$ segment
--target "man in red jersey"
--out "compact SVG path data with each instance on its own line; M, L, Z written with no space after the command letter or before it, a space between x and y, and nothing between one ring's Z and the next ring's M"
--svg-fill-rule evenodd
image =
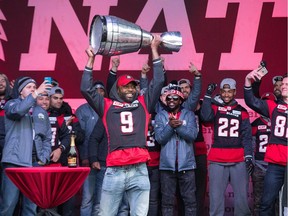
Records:
M234 191L234 215L243 215L241 216L251 215L248 204L248 173L251 174L253 170L252 155L252 140L251 127L248 112L235 100L236 90L236 81L231 78L224 78L220 85L220 94L216 96L212 99L211 96L216 87L216 84L209 84L207 91L205 95L201 109L201 117L204 122L208 122L213 124L212 128L214 135L212 140L214 141L208 154L209 168L209 178L210 216L224 215L225 205L225 192L229 181Z
M248 106L255 111L261 115L268 117L271 121L271 132L264 160L268 162L268 166L265 177L264 182L264 189L262 198L260 206L260 216L265 215L274 215L273 205L284 182L285 171L287 168L287 148L288 126L287 120L288 108L288 80L287 75L283 77L281 88L282 99L276 101L268 100L262 100L254 97L251 87L251 83L256 79L260 79L264 76L255 69L249 73L247 75L245 79L244 96L245 101Z
M254 202L253 215L257 216L259 215L261 199L263 192L264 180L268 164L264 159L271 131L271 124L270 119L262 115L256 119L251 123L252 130L255 164L254 170L252 175ZM272 100L276 101L276 97L273 93L267 92L261 96L261 99L266 100Z
M52 134L51 147L50 163L58 163L62 165L63 166L67 166L67 155L69 151L70 147L70 135L68 127L66 125L65 120L63 115L55 116L50 116L50 112L48 111L50 107L50 97L46 94L39 94L37 98L37 105L41 106L43 109L47 111L49 118L49 122L50 120Z
M110 98L105 98L92 89L93 76L92 71L95 57L90 46L86 51L88 59L82 78L81 85L81 92L87 101L102 119L108 135L108 143L107 168L103 182L101 199L100 204L100 215L109 216L116 215L124 193L127 192L131 215L147 215L149 203L149 194L150 186L146 164L150 157L146 145L146 138L148 129L149 113L153 111L156 104L159 99L164 80L163 66L158 51L158 47L161 42L160 35L154 35L151 45L154 72L153 79L144 95L138 95L136 88L137 84L134 78L128 75L123 75L119 77L109 93Z

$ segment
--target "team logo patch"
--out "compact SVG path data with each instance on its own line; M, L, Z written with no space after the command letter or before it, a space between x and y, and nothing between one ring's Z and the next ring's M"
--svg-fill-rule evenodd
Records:
M240 115L241 113L241 111L235 110L233 110L232 113L236 115Z
M287 107L283 105L280 104L276 107L281 110L285 110L286 112L287 108Z
M44 114L43 113L39 113L38 115L38 119L44 120L45 118Z
M183 120L182 123L183 126L186 126L187 124L186 120Z
M221 111L225 111L226 113L227 109L224 107L218 107L218 110Z
M267 129L267 126L265 125L259 125L258 127L258 131L259 130Z
M123 103L117 101L113 101L113 105L115 106L122 107L124 106Z
M55 117L49 117L50 123L53 124L57 121L57 118Z
M72 117L70 116L66 116L64 117L65 121L67 121Z

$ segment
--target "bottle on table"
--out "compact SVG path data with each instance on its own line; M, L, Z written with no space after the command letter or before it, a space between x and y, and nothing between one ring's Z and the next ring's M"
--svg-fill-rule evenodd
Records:
M68 154L68 167L72 168L77 167L77 157L78 159L77 150L75 144L75 136L76 136L74 131L71 132L71 137L70 150Z

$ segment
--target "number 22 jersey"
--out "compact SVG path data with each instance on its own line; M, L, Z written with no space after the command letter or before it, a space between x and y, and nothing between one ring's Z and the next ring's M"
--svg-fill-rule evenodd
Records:
M240 162L244 161L244 145L251 145L251 154L252 152L252 145L251 124L250 126L248 111L237 103L230 106L219 106L212 103L212 108L214 112L213 138L213 144L208 155L208 160L216 162L228 163L231 162ZM244 133L250 133L251 136L244 136Z

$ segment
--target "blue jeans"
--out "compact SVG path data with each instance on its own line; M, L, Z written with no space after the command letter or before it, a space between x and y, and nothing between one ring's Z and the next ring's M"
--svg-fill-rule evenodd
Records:
M140 164L128 165L126 166L108 167L105 173L102 188L102 192L100 204L100 216L115 216L122 201L123 195L126 191L128 199L130 208L130 215L147 215L148 211L149 203L149 197L150 185L147 168L145 163L138 163Z
M274 215L274 212L273 205L278 195L281 188L284 183L285 169L288 167L270 163L269 162L268 166L264 180L264 189L260 207L260 216L270 216Z
M119 207L118 211L117 216L129 216L130 210L129 202L128 199L127 192L125 192L123 196L122 201Z
M83 185L82 197L82 201L80 211L80 215L84 216L89 215L94 216L98 216L99 214L99 210L101 195L102 185L106 169L106 167L102 165L100 170L92 169L91 170L88 176Z
M20 192L18 188L15 185L8 177L4 172L6 168L8 168L19 167L12 164L4 163L3 164L2 178L1 189L1 193L0 193L2 201L0 204L0 216L12 216L15 208L17 204L19 198ZM36 210L37 206L34 203L24 196L23 197L22 210L22 214L20 215L27 216L35 216L36 214Z

